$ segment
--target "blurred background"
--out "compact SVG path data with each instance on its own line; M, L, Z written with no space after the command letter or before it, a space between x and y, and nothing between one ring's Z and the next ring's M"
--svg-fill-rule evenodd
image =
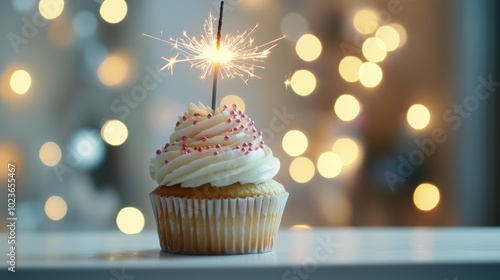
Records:
M219 81L219 99L228 104L238 103L251 116L283 166L275 179L284 184L290 195L282 223L283 227L301 229L323 226L477 226L500 225L499 148L500 137L498 124L500 103L496 91L500 85L498 48L499 4L492 0L471 1L393 0L337 1L327 0L301 1L227 0L225 6L222 32L236 34L260 24L252 35L257 45L285 36L271 52L262 69L255 69L256 77L245 84L240 78ZM149 161L172 133L178 117L186 111L189 102L211 103L212 78L200 79L200 72L187 64L177 63L173 73L158 70L166 64L160 57L173 57L177 52L164 42L146 37L143 33L166 40L179 37L186 31L191 36L200 36L209 13L218 14L220 1L134 1L112 0L80 1L46 0L10 0L1 3L0 16L0 181L7 182L7 163L15 163L17 176L16 207L19 230L93 230L116 229L133 234L155 226L148 195L156 186L149 174ZM7 188L0 188L2 201L7 201ZM6 206L1 207L0 217L7 218Z

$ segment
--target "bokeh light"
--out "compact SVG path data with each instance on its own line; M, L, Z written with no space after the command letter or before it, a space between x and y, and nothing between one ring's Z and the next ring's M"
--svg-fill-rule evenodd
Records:
M361 33L364 34L370 34L374 32L377 28L378 26L377 16L373 11L364 9L366 10L361 10L356 13L353 19L353 23L356 30Z
M315 167L313 162L309 159L305 157L296 157L291 163L289 170L289 172L291 176L294 181L300 183L304 183L308 182L314 177L315 171Z
M101 136L104 141L110 145L114 146L118 146L124 143L128 136L128 130L125 124L118 120L109 120L104 123L101 129Z
M397 30L393 27L389 25L387 25L379 28L376 32L375 37L378 38L383 41L387 51L392 51L396 50L399 46L400 42L399 34Z
M126 16L127 15L128 7L125 1L123 0L105 0L101 5L100 9L99 11L101 16L105 21L109 23L114 24L121 22Z
M407 33L405 27L400 24L396 23L392 23L387 26L389 26L395 29L398 33L399 39L399 43L398 47L400 48L406 44L407 38Z
M231 106L234 104L238 105L238 110L242 111L244 114L246 107L244 100L240 97L236 95L225 95L227 96L223 97L220 104L225 104L229 106Z
M309 33L309 26L308 22L305 17L300 14L296 13L289 13L282 19L280 27L282 35L286 37L284 38L291 41L296 41L304 34Z
M83 10L84 11L79 11L75 16L73 20L73 30L76 35L80 37L87 37L91 36L96 32L97 26L97 21L96 17L93 13L89 11Z
M122 56L116 55L110 55L102 61L98 69L97 74L99 79L104 85L109 86L115 86L119 84L125 80L127 76L129 71L128 69L128 65L126 61Z
M65 217L65 216L67 212L67 205L63 198L62 198L58 196L52 196L46 201L45 206L45 212L48 218L55 221L58 221Z
M322 45L319 39L315 36L311 34L306 34L301 36L299 40L297 41L295 49L298 56L303 60L307 62L313 61L319 57L322 51Z
M407 120L409 125L413 128L417 130L424 129L429 124L431 117L429 110L423 105L421 104L413 104L409 109L407 113Z
M19 144L13 141L7 142L0 142L0 166L5 166L6 168L10 162L17 165L22 165L22 156L21 152L25 149L20 148ZM8 168L0 169L0 179L6 181L8 177Z
M375 37L371 37L366 39L362 46L362 52L365 57L368 61L375 62L380 62L382 61L386 58L387 54L387 49L385 45L384 41L379 38Z
M41 15L45 18L49 20L55 19L56 18L60 16L64 9L64 1L62 0L40 0L38 8Z
M353 96L348 94L344 94L344 95L339 96L334 105L334 110L339 119L343 120L344 121L350 121L354 119L359 115L361 108L359 101Z
M58 164L62 156L62 153L60 148L56 143L52 142L45 142L41 147L39 151L39 157L43 164L50 167L54 166Z
M341 76L345 81L350 82L355 82L359 80L359 69L361 66L363 62L358 58L353 56L347 56L343 58L339 64L339 72Z
M421 183L415 190L413 196L413 200L415 205L419 210L424 211L429 211L435 208L438 204L440 200L440 194L439 190L435 185L427 183Z
M305 152L308 146L308 140L305 134L302 132L298 130L292 130L287 132L283 138L282 142L282 146L284 150L288 155L293 156L298 156Z
M30 75L27 71L23 70L17 70L11 75L9 83L10 87L16 94L20 94L20 95L24 94L30 89L32 81Z
M105 151L105 145L101 138L98 130L94 129L80 129L82 130L75 131L70 137L68 141L68 152L71 157L78 158L79 162L78 167L87 170L92 169L99 165L104 159Z
M116 223L120 231L126 234L135 234L139 233L143 230L145 222L144 216L141 211L136 208L132 207L125 207L120 210L116 218Z
M359 146L353 139L347 138L341 138L336 141L335 142L332 148L332 152L336 153L340 158L342 162L342 165L345 166L349 165L355 162L358 157L359 153Z
M326 178L333 178L339 175L342 170L342 163L340 158L336 153L332 152L323 152L319 157L317 163L317 168L320 175Z
M382 69L376 63L370 62L366 62L361 65L359 69L359 74L358 72L360 82L362 85L368 88L372 88L377 86L382 81L383 75Z
M290 83L293 91L297 94L301 96L305 96L309 95L313 92L316 87L316 79L314 75L314 74L307 70L297 70L293 75Z
M292 230L311 230L312 228L311 226L304 224L296 224L289 228Z

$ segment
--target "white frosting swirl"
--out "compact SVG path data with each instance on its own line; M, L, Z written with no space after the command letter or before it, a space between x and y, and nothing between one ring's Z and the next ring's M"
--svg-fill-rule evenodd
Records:
M227 186L237 182L258 184L274 177L280 168L280 161L274 157L270 148L264 144L261 132L256 131L253 121L238 110L236 105L229 107L225 105L218 108L215 113L209 108L200 103L196 105L191 102L188 112L181 117L177 123L174 132L170 137L170 142L157 151L157 156L151 160L150 169L150 175L159 185L172 186L180 183L182 187L197 187L207 183L217 187Z

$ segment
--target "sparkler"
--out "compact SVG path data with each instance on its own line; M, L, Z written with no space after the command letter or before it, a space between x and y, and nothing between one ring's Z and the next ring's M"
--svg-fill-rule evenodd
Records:
M247 83L250 78L261 78L253 73L256 68L262 69L266 68L259 63L264 63L264 58L267 58L271 51L284 36L260 45L254 46L254 40L251 36L255 31L259 24L249 30L233 35L228 34L221 38L222 13L224 1L221 1L221 6L218 25L215 29L216 18L210 14L203 27L204 33L198 38L188 36L185 30L183 36L175 39L171 38L166 40L146 34L143 35L166 43L172 46L172 50L178 50L177 54L169 58L160 57L167 62L160 70L169 70L173 75L173 68L177 63L186 62L190 63L191 67L201 70L201 80L211 73L214 73L212 95L212 109L215 109L217 90L217 84L219 73L222 79L239 77L243 82Z

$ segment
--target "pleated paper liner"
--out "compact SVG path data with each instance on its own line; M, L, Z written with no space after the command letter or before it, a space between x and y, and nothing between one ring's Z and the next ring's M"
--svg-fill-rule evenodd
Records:
M228 199L201 199L170 197L163 197L151 192L150 197L157 225L157 229L162 250L170 253L187 254L234 254L259 253L271 251L274 246L288 194Z

